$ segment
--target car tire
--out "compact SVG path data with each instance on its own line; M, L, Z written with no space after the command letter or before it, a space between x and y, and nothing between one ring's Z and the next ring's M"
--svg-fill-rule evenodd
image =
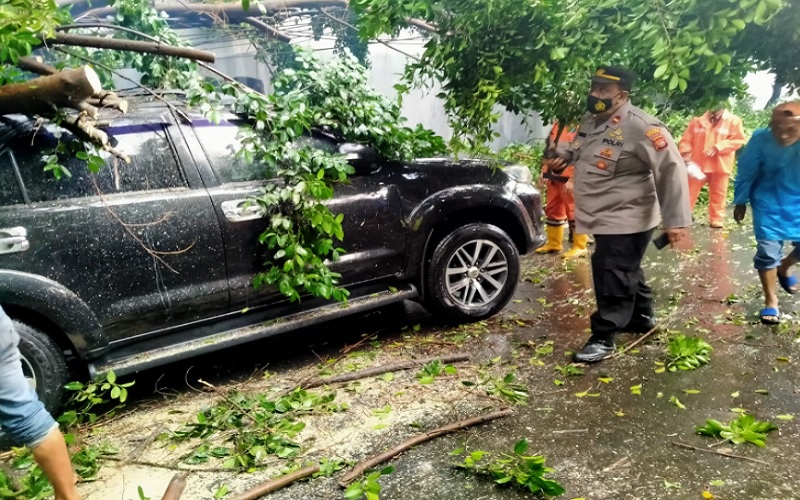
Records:
M516 289L519 277L519 254L512 240L503 230L496 226L484 223L472 223L459 227L443 237L436 245L429 262L426 283L426 305L434 312L444 316L447 320L461 323L482 320L499 312L511 299Z
M69 381L70 374L63 350L50 336L40 330L20 321L12 320L15 328L20 337L19 347L23 371L35 389L39 398L51 414L57 416L65 400L66 394L65 386Z

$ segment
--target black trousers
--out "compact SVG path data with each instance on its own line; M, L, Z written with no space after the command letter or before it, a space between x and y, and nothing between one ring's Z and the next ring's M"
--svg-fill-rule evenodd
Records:
M595 336L611 337L630 323L632 319L653 315L653 301L651 288L646 284L641 262L647 246L651 240L653 229L641 233L613 235L594 235L595 249L591 257L594 286L598 310L591 316L591 330Z

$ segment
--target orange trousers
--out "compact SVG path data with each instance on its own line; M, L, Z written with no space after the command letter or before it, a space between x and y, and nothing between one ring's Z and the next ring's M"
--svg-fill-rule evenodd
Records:
M695 206L702 188L707 183L709 187L709 221L711 225L722 225L725 217L725 211L727 200L727 193L730 175L723 172L713 173L706 172L707 179L704 181L700 181L691 177L689 179L690 200L692 211Z
M566 192L565 183L552 181L548 179L546 182L546 200L545 213L548 223L552 223L563 222L564 220L575 221L575 210L574 197Z

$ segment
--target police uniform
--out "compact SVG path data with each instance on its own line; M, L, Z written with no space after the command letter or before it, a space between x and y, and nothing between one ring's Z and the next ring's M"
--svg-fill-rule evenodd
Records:
M597 123L595 115L587 114L581 122L578 135L570 146L568 155L575 166L574 188L577 232L595 235L596 248L592 256L592 270L598 310L591 316L591 328L594 336L606 339L612 344L613 334L618 331L640 331L653 324L652 294L641 268L641 260L654 231L660 220L666 228L688 227L691 221L688 193L688 178L685 164L672 137L663 124L640 109L627 102L603 123ZM608 74L602 69L597 74ZM609 75L614 81L620 79Z

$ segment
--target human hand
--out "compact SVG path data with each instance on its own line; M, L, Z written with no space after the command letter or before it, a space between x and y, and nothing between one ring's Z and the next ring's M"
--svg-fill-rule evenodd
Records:
M571 178L566 182L565 186L565 192L571 196L572 196L574 191L574 182L573 178Z
M713 147L705 151L705 154L710 157L713 157L717 155L718 151L716 147Z
M735 205L733 215L734 219L737 223L741 224L746 214L747 208L746 204Z
M676 244L688 237L688 230L685 226L680 228L665 228L663 232L667 235L671 247L675 248Z

